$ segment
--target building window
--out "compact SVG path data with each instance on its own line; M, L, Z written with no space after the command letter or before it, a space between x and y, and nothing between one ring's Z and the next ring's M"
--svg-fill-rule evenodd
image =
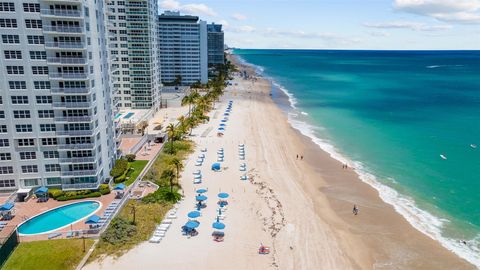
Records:
M11 96L12 105L13 104L27 104L29 103L28 98L28 96Z
M52 110L39 110L38 113L38 117L41 118L53 118L54 116L54 111Z
M23 3L23 6L24 12L32 12L39 13L40 11L40 5L37 3Z
M13 2L0 2L0 12L14 12L15 10L15 6Z
M45 167L45 171L48 172L58 172L62 169L60 169L60 165L58 164L46 164Z
M25 90L26 88L26 82L24 81L9 81L9 89L12 90Z
M22 59L22 56L21 51L13 51L8 50L4 51L5 60L6 59Z
M20 42L19 35L2 35L2 43L7 44L19 44Z
M25 179L23 180L24 182L24 186L28 187L29 186L38 186L38 179Z
M52 102L52 96L36 96L36 100L37 104L51 104Z
M44 44L44 37L42 36L34 36L28 35L27 38L28 44Z
M57 138L42 138L42 145L44 146L53 145L57 145Z
M32 125L30 124L17 124L16 127L16 132L22 133L31 132L33 131Z
M29 110L14 110L13 112L15 120L16 119L27 119L31 118L31 115Z
M48 67L46 66L32 66L32 74L35 75L48 75Z
M59 158L59 154L58 151L44 151L43 154L45 159L52 159Z
M52 132L56 131L56 128L55 124L40 124L40 128L41 132Z
M50 82L48 81L34 81L34 88L37 90L50 89Z
M42 21L40 20L29 19L25 19L25 24L27 29L41 29L42 27Z
M1 166L0 169L0 174L4 175L5 174L13 174L13 167L11 166Z
M9 147L9 140L7 139L0 139L0 147Z
M32 51L28 52L30 53L30 59L33 60L45 60L46 58L46 52L44 51Z
M17 20L15 19L8 19L0 18L0 28L17 28Z
M7 74L13 75L24 74L24 70L23 66L6 66L7 72Z
M23 160L35 160L36 158L36 152L20 152L20 159Z
M19 139L17 140L18 144L19 147L30 146L34 146L35 144L35 143L34 139Z
M11 153L0 153L0 160L3 161L8 161L12 159L11 157Z
M6 125L0 125L0 133L7 133L8 132L7 127Z
M36 165L25 165L21 166L22 173L38 173L38 166Z
M15 184L15 180L11 179L7 179L9 180L0 180L0 188L10 187L14 187L16 186Z
M5 119L5 112L4 111L0 111L0 119Z

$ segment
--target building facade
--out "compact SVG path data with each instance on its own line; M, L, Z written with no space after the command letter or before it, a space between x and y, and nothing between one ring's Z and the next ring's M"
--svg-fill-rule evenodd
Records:
M23 188L32 188L43 185L60 187L65 190L78 189L93 189L108 178L116 157L117 137L113 119L115 112L111 96L111 82L108 59L105 23L104 1L60 0L31 0L27 1L1 0L0 5L0 138L0 190L13 190Z
M168 85L180 83L182 85L189 85L199 81L202 83L208 83L208 60L207 37L207 29L206 22L200 21L198 17L194 16L180 15L180 12L173 12L165 11L159 18L158 23L159 51L161 71L161 80L163 84Z
M207 25L207 29L208 51L208 66L213 65L224 64L224 33L222 30L222 25L212 23Z
M113 60L111 64L114 83L114 97L118 102L119 109L154 109L155 111L159 109L161 92L159 58L158 57L158 25L157 21L158 17L158 5L156 0L126 0L122 1L114 0L110 0L107 5L109 40L109 47Z

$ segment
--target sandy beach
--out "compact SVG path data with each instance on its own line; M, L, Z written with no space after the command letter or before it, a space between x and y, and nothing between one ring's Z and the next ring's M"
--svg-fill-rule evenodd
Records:
M225 94L210 115L210 123L195 128L191 139L196 143L196 150L186 162L181 181L186 196L178 206L177 217L160 244L144 243L118 258L106 258L102 261L89 264L84 269L269 269L474 269L474 267L415 229L389 205L380 199L376 190L361 181L353 170L342 168L342 164L332 158L309 139L290 126L286 116L270 96L271 86L267 80L261 79L253 81L235 77L234 84L226 89ZM195 209L195 190L199 188L207 188L207 207L201 211L199 235L191 238L182 235L180 227L188 221L187 213ZM224 242L218 243L212 240L212 226L217 214L217 195L220 191L230 193L228 209L222 222L226 225ZM216 132L229 100L233 100L233 108L223 137L217 137ZM217 151L224 147L225 157L220 173L210 169L212 163L217 162ZM207 148L206 159L202 166L195 166L195 162L202 148ZM193 173L200 169L203 175L203 184L193 184ZM268 255L259 255L257 251L261 243L270 247L272 252ZM248 180L243 182L239 177L245 173L238 170L241 163L246 163ZM239 160L238 144L245 144L246 160ZM354 203L361 209L358 215L351 214ZM249 67L240 67L252 71ZM297 159L297 154L304 157Z

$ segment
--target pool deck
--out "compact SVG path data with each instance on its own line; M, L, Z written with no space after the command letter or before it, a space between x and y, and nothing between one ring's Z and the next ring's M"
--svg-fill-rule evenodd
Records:
M101 207L93 213L101 216L110 203L115 199L115 191L112 191L110 194L95 198L90 198L77 200L73 200L61 202L50 199L46 202L42 203L37 203L36 199L31 199L26 202L15 202L14 212L15 216L11 221L5 221L9 223L7 225L0 233L0 238L7 237L15 229L17 225L34 216L63 205L84 201L98 201L101 203ZM66 233L71 230L85 230L89 228L88 225L84 224L84 219L78 221L70 226L55 231L51 233L59 232L63 235L56 237L56 239L62 238L66 238ZM47 240L50 233L47 234L27 236L20 236L20 241L26 241Z

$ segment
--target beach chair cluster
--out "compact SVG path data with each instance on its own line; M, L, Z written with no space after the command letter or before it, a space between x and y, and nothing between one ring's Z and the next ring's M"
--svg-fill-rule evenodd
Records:
M150 243L160 243L161 241L165 236L173 221L173 220L177 218L176 213L178 206L174 206L169 212L167 212L166 216L162 222L157 226L152 236L149 240Z
M202 166L205 159L205 155L204 153L200 153L197 158L195 165L198 166Z
M2 221L0 223L0 233L8 224L8 222Z
M238 147L239 155L239 159L241 160L245 160L245 145L243 144L239 144ZM239 169L241 172L246 172L247 168L246 167L246 163L241 163ZM246 174L247 173L244 173L244 174L240 176L240 180L247 180L248 178Z
M104 212L103 216L101 217L99 222L96 224L94 224L98 226L96 227L102 227L111 216L114 215L114 214L118 207L120 202L120 200L114 200L106 209Z
M221 137L222 135L223 137L226 127L226 123L229 119L230 114L231 114L233 102L234 101L230 100L226 109L226 110L223 115L224 117L221 121L217 130L217 136Z
M224 148L219 148L219 150L217 150L217 162L223 162L224 160Z
M202 174L200 170L195 170L197 171L193 172L194 179L193 182L195 184L201 184L202 182Z

